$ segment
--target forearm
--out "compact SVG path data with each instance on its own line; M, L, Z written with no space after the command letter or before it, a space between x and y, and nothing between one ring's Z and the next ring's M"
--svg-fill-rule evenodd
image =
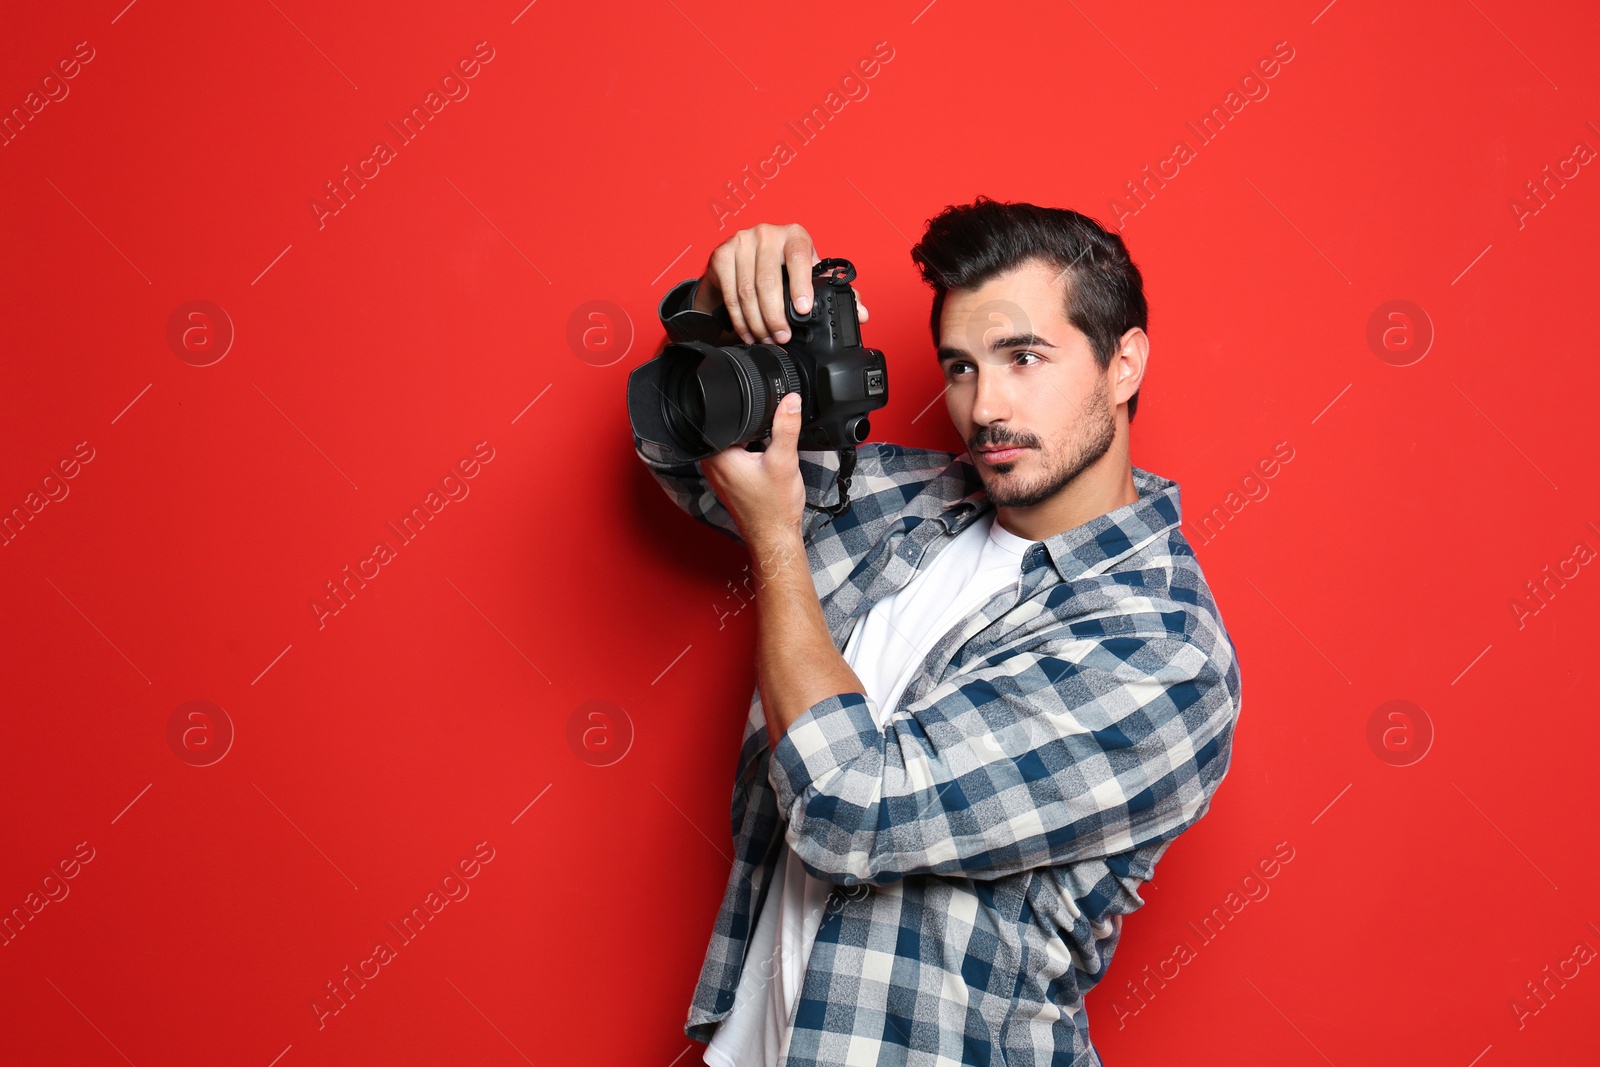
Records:
M828 697L848 692L866 693L861 680L835 648L824 619L813 581L806 565L805 547L799 531L788 531L752 541L752 552L765 583L757 590L757 679L771 744L776 745L794 721L809 708Z

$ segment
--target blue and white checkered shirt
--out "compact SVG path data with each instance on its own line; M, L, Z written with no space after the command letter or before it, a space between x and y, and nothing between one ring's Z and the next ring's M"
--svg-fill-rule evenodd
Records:
M1097 1065L1082 999L1104 976L1127 915L1144 904L1138 892L1173 839L1204 815L1228 768L1241 691L1235 651L1192 549L1181 530L1178 484L1134 466L1138 500L1029 547L1016 582L946 634L929 653L882 729L871 699L859 692L830 696L807 709L773 748L757 689L745 725L730 805L735 857L685 1027L688 1037L706 1042L733 1004L751 934L771 883L780 833L813 876L836 885L806 965L784 1066L805 1065ZM810 570L836 649L872 605L902 588L966 527L992 507L969 456L870 442L859 447L849 510L837 518L807 510L805 537ZM636 452L674 501L691 515L738 540L738 530L694 463L676 465L635 437ZM668 337L718 340L685 280L661 301ZM834 502L837 453L799 453L810 503Z

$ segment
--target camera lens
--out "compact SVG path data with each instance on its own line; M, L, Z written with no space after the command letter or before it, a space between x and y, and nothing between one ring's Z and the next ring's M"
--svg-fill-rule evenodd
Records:
M661 395L662 412L668 429L677 445L685 451L698 451L711 445L704 433L705 409L705 390L696 372L701 361L695 353L686 353L683 357L666 360L663 372Z
M781 348L771 345L717 347L699 343L670 344L663 353L660 402L663 420L677 448L697 459L767 435L770 429L778 398L787 391L800 389L800 380L789 357ZM775 393L772 385L784 386Z

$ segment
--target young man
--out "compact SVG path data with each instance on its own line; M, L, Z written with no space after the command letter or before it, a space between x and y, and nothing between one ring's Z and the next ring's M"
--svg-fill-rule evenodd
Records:
M1241 687L1234 648L1180 523L1178 484L1130 464L1127 441L1149 351L1141 276L1119 238L1077 212L979 199L936 216L911 254L934 291L931 324L950 416L967 454L864 442L843 515L805 509L836 500L837 454L796 450L801 414L780 408L765 452L732 448L692 464L671 465L636 437L635 449L672 498L692 516L746 543L759 570L757 687L746 722L731 804L736 857L685 1028L713 1067L833 1064L1094 1064L1083 995L1103 979L1126 916L1144 903L1137 892L1173 839L1203 815L1228 768ZM817 253L802 227L757 225L715 249L704 277L679 283L659 310L671 339L788 341L778 267L788 264L791 298L805 312ZM722 301L739 336L721 334L710 313Z

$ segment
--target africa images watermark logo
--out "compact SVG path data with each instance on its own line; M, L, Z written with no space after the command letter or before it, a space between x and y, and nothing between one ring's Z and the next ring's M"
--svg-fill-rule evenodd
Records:
M317 1021L317 1030L323 1030L329 1020L344 1011L361 991L399 957L399 950L410 944L433 923L450 903L464 901L471 892L470 882L496 857L496 850L485 840L476 844L471 855L462 859L439 880L437 889L430 888L420 902L396 921L385 924L394 935L392 939L386 935L374 942L371 955L352 965L346 964L335 978L324 982L325 992L310 1000L310 1007Z
M394 144L387 138L381 138L374 143L370 155L356 164L354 169L347 163L342 169L342 177L325 182L326 197L308 201L319 231L324 228L328 219L340 213L366 184L380 175L383 168L399 156L395 145L403 147L411 143L450 103L464 101L470 92L469 81L481 73L481 68L495 59L496 53L486 40L474 45L473 55L461 59L439 81L439 89L426 92L421 104L415 105L400 119L398 127L393 121L385 123L394 136Z
M393 544L388 538L376 541L370 555L358 561L354 569L346 563L338 578L324 581L327 595L324 599L309 599L308 604L319 631L326 626L329 619L340 614L369 582L378 578L389 564L399 558L398 546L402 548L414 542L450 503L465 501L471 490L470 483L496 455L496 451L487 440L476 443L472 454L459 460L454 468L440 479L440 489L429 489L420 504L414 506L397 521L385 523L394 534Z
M740 177L724 182L726 197L720 194L708 201L708 206L720 229L724 229L728 221L742 212L767 182L778 178L783 166L798 158L798 150L813 141L850 103L865 100L871 90L867 82L881 72L881 67L894 59L895 51L886 40L877 43L872 54L858 61L850 72L840 78L838 90L829 90L819 105L813 107L797 121L785 123L785 135L774 143L770 155L753 165L744 165Z
M1196 122L1187 122L1186 126L1193 135L1193 145L1187 136L1176 141L1169 155L1153 165L1144 165L1140 176L1124 182L1124 192L1109 199L1108 208L1116 231L1121 232L1127 221L1139 214L1168 182L1176 179L1184 167L1199 157L1199 150L1212 143L1231 122L1251 103L1264 101L1270 93L1269 80L1277 76L1297 55L1287 40L1275 43L1271 54L1258 60L1252 69L1238 80L1238 89L1230 89L1221 100Z
M1272 853L1258 861L1239 881L1237 889L1230 890L1221 902L1200 919L1198 927L1193 921L1187 924L1195 936L1193 940L1186 937L1179 939L1168 956L1144 967L1138 979L1124 981L1126 996L1119 992L1111 1007L1122 1030L1129 1020L1146 1008L1159 992L1182 973L1182 969L1197 960L1200 949L1214 941L1231 925L1250 903L1264 901L1270 893L1270 883L1297 856L1294 848L1285 840L1274 845Z

